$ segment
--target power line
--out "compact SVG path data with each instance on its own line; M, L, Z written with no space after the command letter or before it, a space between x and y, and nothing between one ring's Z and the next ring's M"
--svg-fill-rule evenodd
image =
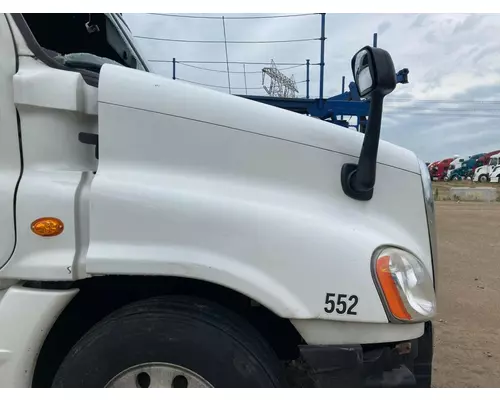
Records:
M176 64L178 64L192 68L207 71L221 73L227 73L227 71L225 70L207 68L189 64L184 62L178 61L176 61ZM247 72L239 71L230 71L231 74L261 74L263 70L259 70L255 71L245 71ZM289 67L281 68L280 67L280 71L292 69L299 67L303 65L298 65ZM243 63L244 66L247 63Z
M225 19L239 20L254 19L268 19L281 18L302 17L316 15L320 15L320 13L305 13L301 14L286 14L282 15L262 16L252 16L230 17L225 17ZM162 16L167 17L185 18L196 19L219 19L222 17L216 16L198 16L183 14L175 14L153 13L147 13L150 15Z
M428 113L422 112L413 112L403 113L394 111L386 110L384 114L392 115L396 115L396 114L404 116L412 116L419 115L417 116L438 117L442 118L445 117L466 118L500 118L500 114L483 114L475 113L477 114L471 113L468 114L464 113L436 113L432 112Z
M225 24L224 16L222 16L222 21L224 37L225 52L226 60L227 75L228 81L228 86L229 94L231 94L231 87L230 74L229 61L227 44L227 40Z
M175 78L177 80L197 85L205 86L215 88L227 89L229 88L228 86L224 86L208 84L203 83L179 78ZM263 88L261 87L249 87L245 88L237 87L232 87L232 89L237 90L246 90L244 89L251 90L259 90Z
M191 61L181 60L177 61L176 59L176 63L197 64L226 64L226 61L201 61L197 60ZM229 64L235 64L258 65L270 65L269 61L265 62L253 62L233 61L229 61ZM307 63L275 63L275 65L288 66L303 66ZM156 59L149 59L148 62L167 63L172 63L172 60ZM315 64L309 64L312 66L316 66L320 63L313 63Z
M434 103L439 103L460 104L464 103L485 104L500 104L500 100L448 100L426 99L403 98L401 97L395 97L391 98L387 98L386 101L393 102L411 102Z
M207 84L195 81L188 80L186 79L176 78L176 80L198 85L216 88L224 89L228 89L230 87L226 86L209 84ZM260 90L264 88L260 87L249 87L245 88L239 87L231 87L232 89L237 90L246 90L244 89L253 90ZM305 80L303 81L295 82L297 83L301 83L306 82Z
M196 66L197 65L192 65L182 62L176 62L176 64L179 64L188 67L200 70L213 72L222 73L227 73L227 70L214 69ZM245 72L241 71L230 71L230 73L235 74L242 74ZM261 71L247 71L246 74L253 73L261 73Z
M304 64L292 66L290 67L280 68L280 72L281 71L297 68L301 66L305 66L306 65L304 62ZM279 63L275 63L275 65L280 65ZM309 64L312 65L317 65L315 64Z
M246 72L246 68L245 64L243 64L243 69L244 77L245 93L247 96L248 92L247 83Z
M415 109L420 110L427 110L441 112L448 112L446 111L458 112L484 111L485 112L496 111L500 112L500 108L496 106L485 104L483 107L479 104L467 106L467 104L462 104L458 103L453 105L425 104L425 103L406 105L398 105L395 103L388 103L386 106L391 109L406 110L411 110Z
M455 109L433 108L419 107L399 108L401 109L388 107L386 109L391 111L398 110L403 113L407 111L417 110L422 111L426 111L440 113L444 115L452 113L465 113L469 114L474 113L487 113L496 114L500 115L500 110L496 109L475 109L465 108Z
M213 40L193 40L183 39L161 38L153 37L136 35L135 38L147 40L164 41L170 42L191 43L216 44L220 44L224 43L231 44L261 44L284 43L289 43L304 42L320 40L322 38L308 38L296 39L280 40L258 41L235 41Z

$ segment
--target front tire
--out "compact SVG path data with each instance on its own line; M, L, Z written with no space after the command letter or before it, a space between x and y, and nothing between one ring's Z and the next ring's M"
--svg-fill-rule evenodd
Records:
M286 386L282 368L274 352L254 328L240 317L216 304L190 297L168 296L141 301L126 306L104 319L87 332L71 350L59 368L52 387L94 388L111 387L222 387L242 388Z
M478 179L480 181L478 182L485 183L488 181L488 175L484 174L480 175Z

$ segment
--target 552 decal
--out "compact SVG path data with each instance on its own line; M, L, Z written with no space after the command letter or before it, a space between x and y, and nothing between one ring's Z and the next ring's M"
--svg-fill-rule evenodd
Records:
M357 311L355 309L357 305L359 300L357 295L338 294L332 293L326 293L325 304L324 311L329 314L336 313L341 315L345 314L350 315L357 315Z

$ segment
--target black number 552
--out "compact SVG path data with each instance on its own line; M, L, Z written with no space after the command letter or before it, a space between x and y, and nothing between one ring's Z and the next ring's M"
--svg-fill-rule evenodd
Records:
M355 295L340 294L330 293L326 293L325 306L324 308L325 312L330 314L334 312L340 314L357 315L357 312L354 310L358 303L358 297Z

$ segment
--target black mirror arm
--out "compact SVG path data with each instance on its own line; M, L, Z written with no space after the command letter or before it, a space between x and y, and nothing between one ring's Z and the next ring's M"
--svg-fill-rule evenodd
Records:
M380 130L383 108L383 95L374 91L371 97L368 123L361 150L358 164L344 164L341 173L341 181L344 192L350 197L357 200L366 201L371 199L373 195L373 190L375 183L377 158L380 134Z
M361 191L372 190L375 184L376 172L376 167L380 133L381 122L383 109L383 97L374 93L372 96L367 127L360 154L357 171L356 172L352 183L355 190Z

